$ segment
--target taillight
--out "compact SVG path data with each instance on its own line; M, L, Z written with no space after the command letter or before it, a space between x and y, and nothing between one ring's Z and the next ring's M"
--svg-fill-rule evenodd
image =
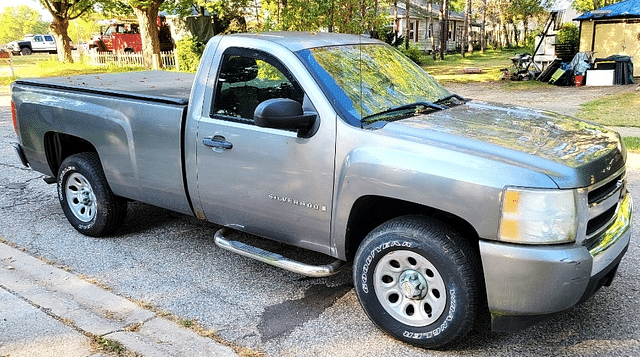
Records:
M13 125L17 136L19 136L18 131L17 118L16 114L16 110L15 105L13 101L11 101L11 110Z

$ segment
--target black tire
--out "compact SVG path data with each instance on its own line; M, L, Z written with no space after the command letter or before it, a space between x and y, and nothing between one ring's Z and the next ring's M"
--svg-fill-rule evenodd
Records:
M21 54L25 56L27 56L32 54L32 50L31 49L27 47L23 47L22 49L21 47Z
M354 286L359 300L368 317L383 331L394 337L417 346L434 349L444 347L463 338L473 327L479 308L482 273L478 255L461 235L444 223L433 218L421 216L403 216L386 222L370 232L360 246L354 259Z
M113 232L123 224L126 215L127 205L126 200L113 194L106 180L98 155L92 152L87 152L69 156L64 160L59 169L57 179L57 187L59 200L64 213L71 225L79 232L87 236L100 237Z

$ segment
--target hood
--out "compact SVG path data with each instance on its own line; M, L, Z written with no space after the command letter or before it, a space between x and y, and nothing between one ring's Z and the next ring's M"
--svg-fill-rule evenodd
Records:
M452 150L463 151L520 166L527 167L547 175L561 188L587 187L607 177L624 167L624 156L620 136L615 132L603 127L551 112L491 103L472 101L449 109L429 114L421 115L389 123L380 130L389 135L401 137L406 140L426 142L447 147Z

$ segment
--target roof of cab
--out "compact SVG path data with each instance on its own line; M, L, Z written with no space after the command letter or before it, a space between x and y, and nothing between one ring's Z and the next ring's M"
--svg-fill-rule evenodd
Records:
M384 42L373 39L366 35L357 35L320 32L282 32L247 33L224 35L225 36L252 38L257 38L279 44L293 52L306 49L331 46L362 44L379 44Z

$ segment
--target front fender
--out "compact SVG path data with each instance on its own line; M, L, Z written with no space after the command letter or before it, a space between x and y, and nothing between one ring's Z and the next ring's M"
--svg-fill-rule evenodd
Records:
M495 239L497 235L502 191L505 185L512 185L518 182L535 183L536 187L557 188L556 184L547 176L518 166L440 147L399 143L393 140L385 142L378 137L376 145L354 148L347 153L337 167L335 188L333 247L339 258L346 259L346 232L349 218L355 202L363 196L377 196L400 200L443 211L459 217L471 224L481 238Z

